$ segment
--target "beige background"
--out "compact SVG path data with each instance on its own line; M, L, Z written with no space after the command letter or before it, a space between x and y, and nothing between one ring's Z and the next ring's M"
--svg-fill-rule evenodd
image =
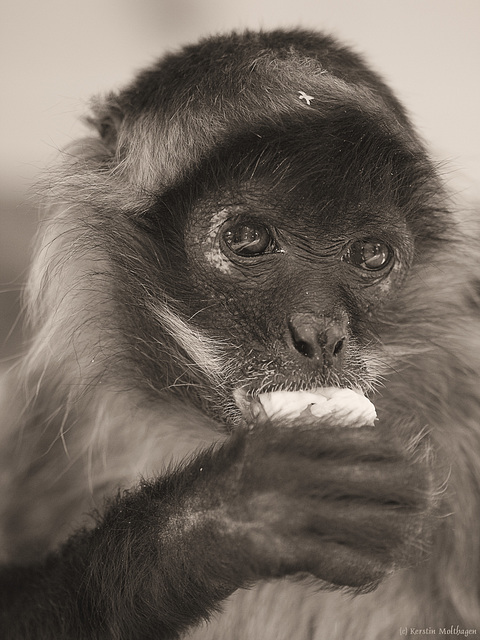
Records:
M455 189L473 199L480 195L480 0L236 0L0 0L0 62L1 66L0 141L0 355L7 359L18 347L18 332L5 345L5 338L18 314L18 292L24 279L35 218L32 187L42 167L56 155L54 151L82 132L78 117L87 110L89 96L116 87L129 80L134 72L168 50L213 32L249 27L300 26L326 30L354 45L386 78L409 109L415 123L443 164L446 176Z

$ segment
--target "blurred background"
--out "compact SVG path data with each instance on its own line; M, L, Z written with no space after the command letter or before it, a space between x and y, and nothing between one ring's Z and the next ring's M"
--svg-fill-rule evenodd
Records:
M324 30L355 46L388 81L409 110L415 124L429 144L434 156L441 160L447 180L458 195L473 200L480 196L480 0L232 0L0 0L0 62L1 66L0 135L0 361L6 367L19 347L19 292L24 281L38 213L35 208L35 184L43 167L55 158L55 152L84 131L79 118L88 111L88 97L116 88L129 81L133 74L165 52L214 32L243 28L302 27Z

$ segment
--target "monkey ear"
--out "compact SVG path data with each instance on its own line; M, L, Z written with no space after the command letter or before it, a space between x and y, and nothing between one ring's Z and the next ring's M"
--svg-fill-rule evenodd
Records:
M92 115L87 118L87 123L96 128L104 144L112 153L116 151L119 134L119 130L124 117L124 114L114 94L110 94L105 100L96 100L92 106Z

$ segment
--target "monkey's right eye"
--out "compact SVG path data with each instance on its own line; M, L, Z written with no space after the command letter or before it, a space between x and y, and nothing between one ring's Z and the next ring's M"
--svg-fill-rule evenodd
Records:
M228 249L235 254L242 257L255 257L267 253L271 253L275 248L275 241L268 227L261 223L249 221L250 222L241 222L230 227L224 232L222 237L225 244Z
M372 272L381 271L392 265L393 259L393 252L389 245L377 239L368 238L363 240L358 240L352 243L343 258L347 262L358 268Z

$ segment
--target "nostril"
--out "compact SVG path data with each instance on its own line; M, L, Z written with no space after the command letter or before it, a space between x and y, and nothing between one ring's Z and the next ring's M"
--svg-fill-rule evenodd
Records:
M293 345L296 351L307 358L313 358L318 357L320 349L318 342L318 332L311 320L302 316L298 316L289 323L289 329Z
M315 354L314 349L308 342L300 340L294 340L294 345L297 351L302 355L309 358L313 358Z
M333 351L333 355L334 357L338 356L343 349L345 344L345 338L341 338L343 339L338 340L334 347Z

